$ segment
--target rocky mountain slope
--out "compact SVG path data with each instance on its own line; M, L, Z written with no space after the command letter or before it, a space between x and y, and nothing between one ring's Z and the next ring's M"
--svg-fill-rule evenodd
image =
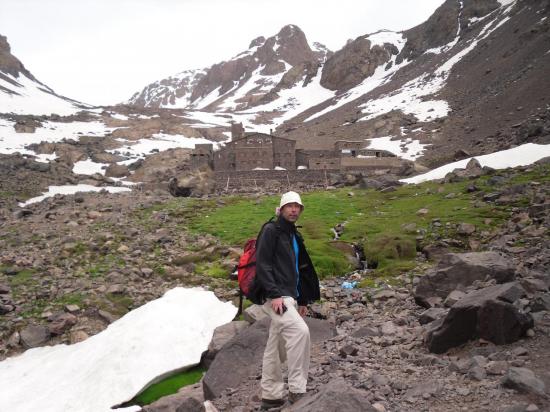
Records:
M359 37L334 53L312 51L305 40L305 35L295 26L285 26L277 36L253 40L248 50L230 60L200 71L188 72L181 78L182 87L178 87L176 78L163 80L156 86L152 84L129 100L132 105L148 107L179 107L188 109L188 116L212 124L227 127L230 120L242 121L248 130L276 130L277 134L298 140L298 147L330 147L336 139L355 140L389 136L406 147L416 141L428 144L423 161L430 166L453 160L465 150L474 155L491 152L529 141L544 143L549 141L550 121L546 90L550 88L547 72L550 65L549 4L547 0L528 1L518 0L446 0L427 21L411 29L399 33L384 31Z
M313 51L309 45L303 32L296 25L287 25L276 35L268 38L258 37L250 43L249 48L231 59L201 70L189 70L147 86L143 91L134 95L128 102L133 105L145 107L190 108L210 111L218 109L237 111L251 108L274 100L278 91L292 87L303 79L305 85L317 72L317 68L330 53L323 45L316 44Z
M33 75L16 57L11 54L11 49L6 37L0 34L0 113L13 113L24 114L28 113L39 114L48 114L67 115L75 113L90 106L56 94L51 88L37 80Z

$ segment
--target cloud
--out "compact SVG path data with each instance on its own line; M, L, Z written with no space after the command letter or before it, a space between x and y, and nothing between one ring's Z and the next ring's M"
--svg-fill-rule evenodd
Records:
M12 51L35 76L61 94L93 104L113 104L125 100L151 82L187 69L204 67L230 58L247 48L252 39L261 35L268 37L277 33L283 25L291 23L301 27L310 42L319 41L335 51L349 39L384 28L399 30L407 29L424 21L443 0L425 0L412 2L405 0L341 0L337 2L305 0L154 0L3 0L0 28L12 46Z

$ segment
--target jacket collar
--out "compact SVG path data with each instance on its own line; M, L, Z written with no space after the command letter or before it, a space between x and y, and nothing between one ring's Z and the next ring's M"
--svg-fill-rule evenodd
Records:
M277 222L280 227L282 231L292 234L296 232L296 229L295 224L290 222L285 219L280 215L277 220Z

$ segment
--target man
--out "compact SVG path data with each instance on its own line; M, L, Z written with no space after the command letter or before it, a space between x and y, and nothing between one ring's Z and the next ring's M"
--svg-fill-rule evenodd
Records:
M305 248L301 235L297 232L295 224L304 209L299 193L290 191L281 196L278 219L265 225L259 237L256 248L256 278L265 299L264 308L271 318L269 336L263 358L261 387L262 391L262 411L284 405L283 392L284 385L281 364L286 358L288 366L289 403L294 403L305 393L310 361L310 339L309 330L303 318L307 311L307 305L320 298L318 278L310 258Z

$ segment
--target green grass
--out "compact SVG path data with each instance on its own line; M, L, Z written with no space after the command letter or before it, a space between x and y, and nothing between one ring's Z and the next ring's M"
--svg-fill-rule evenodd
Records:
M72 305L77 305L82 308L85 295L81 293L69 293L64 295L57 299L54 303L61 306L74 304Z
M200 367L196 367L169 377L157 383L152 385L133 399L127 405L137 405L142 406L147 405L165 396L172 394L177 393L180 388L196 383L201 379L206 370Z
M14 276L8 277L10 286L12 287L27 286L32 284L36 281L35 277L36 271L33 269L24 269L20 271Z
M227 279L229 275L229 271L221 266L218 262L213 262L211 263L200 263L195 266L195 273L209 276L215 278Z
M466 241L467 238L456 233L456 224L469 223L476 225L475 238L483 231L490 232L509 219L511 207L527 205L530 199L525 196L519 197L514 203L501 206L481 201L481 192L467 193L467 187L473 183L485 193L501 190L501 186L491 186L486 183L491 175L476 179L447 184L428 182L418 185L403 186L393 192L383 193L377 191L346 188L328 191L323 190L303 194L305 209L299 221L306 245L318 272L321 277L338 276L352 269L347 255L331 242L331 228L340 223L346 223L342 241L358 243L363 246L368 260L377 265L375 277L394 277L413 269L417 248L417 236L421 234L424 238L418 242L420 247L442 238L453 238ZM228 196L217 200L185 199L175 199L164 205L159 204L139 212L139 217L152 218L154 211L162 211L171 215L177 226L198 234L211 234L228 246L243 246L246 240L257 235L262 224L272 217L280 196L248 197ZM534 181L549 182L550 166L537 166L530 171L508 178L502 187ZM196 272L212 276L220 275L212 257L203 256L192 260L197 264ZM416 230L408 230L403 226L414 223ZM429 211L423 215L416 214L423 207ZM432 224L436 218L441 224L438 228ZM451 192L455 196L447 197Z

